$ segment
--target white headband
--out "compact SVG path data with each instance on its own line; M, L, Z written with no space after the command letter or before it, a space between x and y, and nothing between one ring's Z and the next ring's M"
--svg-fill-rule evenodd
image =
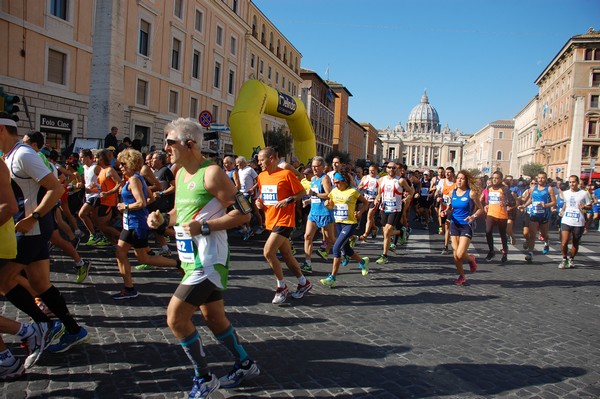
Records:
M17 126L16 122L14 120L6 118L0 118L0 125L11 126L12 126L16 128Z

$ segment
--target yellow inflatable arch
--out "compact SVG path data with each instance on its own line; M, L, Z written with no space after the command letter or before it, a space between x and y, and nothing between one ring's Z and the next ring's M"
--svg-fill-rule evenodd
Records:
M248 80L243 84L229 120L230 129L234 152L247 158L251 158L256 149L265 147L261 121L264 114L286 119L293 139L295 156L305 164L316 155L316 144L315 135L304 105L301 100L279 92L257 80Z

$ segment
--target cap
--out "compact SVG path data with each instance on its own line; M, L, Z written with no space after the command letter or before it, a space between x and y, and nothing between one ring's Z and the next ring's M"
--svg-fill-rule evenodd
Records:
M429 171L427 171L427 170L422 173L425 175L429 175L430 174Z
M113 151L117 150L116 149L114 146L110 146L106 148L106 150Z

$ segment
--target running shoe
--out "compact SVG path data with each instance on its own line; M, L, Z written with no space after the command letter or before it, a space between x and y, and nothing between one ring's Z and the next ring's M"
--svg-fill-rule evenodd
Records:
M533 252L529 252L525 257L525 261L528 263L532 263L533 261Z
M369 272L368 265L370 261L371 260L367 257L363 257L361 262L359 264L359 269L361 270L362 276L366 276Z
M389 250L393 252L394 253L396 253L396 245L394 243L390 243Z
M25 360L24 365L26 369L30 368L38 361L46 347L46 335L50 333L49 323L32 323L31 325L33 330L31 334L23 338L22 341L23 346L27 349L28 355Z
M73 333L73 334L66 332L62 335L59 342L48 347L48 351L52 353L60 353L64 352L68 350L72 347L86 342L90 339L90 337L87 331L84 327L80 327L80 331L77 333Z
M293 256L295 256L297 252L297 251L292 245L291 250L291 252Z
M306 280L306 283L303 285L298 284L297 289L297 290L291 293L291 296L295 299L300 299L308 292L312 289L312 285L309 280Z
M501 263L506 263L507 261L507 253L504 253L503 251L501 259Z
M265 231L265 227L263 226L259 226L255 229L254 233L255 235L259 235L263 233Z
M133 299L139 296L138 292L135 288L130 290L123 288L121 291L113 295L112 294L112 299L117 300Z
M438 230L438 235L440 235L444 234L443 228L441 227L439 227Z
M313 271L312 270L312 266L305 261L300 267L301 270L304 275L311 275Z
M272 304L281 304L285 302L288 295L289 295L289 291L287 285L284 285L286 286L279 288L279 286L276 290L276 291L275 295L272 301Z
M522 245L523 250L526 250L524 251L528 250L529 246L528 245L528 240L526 239L523 243L523 247Z
M349 242L350 248L354 248L356 243L357 237L354 235L350 237Z
M317 248L319 249L315 249L316 254L320 257L322 258L320 259L327 260L328 258L328 254L326 250L327 249L323 249Z
M376 238L378 230L378 228L374 228L376 229L372 229L371 232L371 238L374 239Z
M517 241L515 237L513 236L511 236L510 239L511 246L512 244L513 246L516 245Z
M71 243L75 250L77 250L79 245L81 241L81 238L77 236L75 236L75 237L71 242Z
M172 252L171 252L170 248L164 249L161 248L158 253L159 256L167 257L171 257L172 256Z
M83 260L84 264L82 266L78 267L77 266L76 275L76 283L79 284L83 283L88 276L89 275L89 271L91 267L91 262L88 260Z
M549 244L547 243L546 242L543 248L542 252L544 255L548 254L550 249L549 248Z
M61 322L57 321L52 321L48 323L48 327L49 329L47 334L45 338L46 342L46 348L56 340L60 338L64 334L65 330L64 326Z
M441 252L441 255L447 255L449 254L449 250L447 246L443 247L443 248Z
M388 257L386 255L382 254L376 261L377 264L387 264L389 261Z
M568 260L565 258L564 257L560 263L559 262L558 268L561 269L565 269L569 268L568 264Z
M330 274L327 278L323 279L320 280L321 284L322 284L331 288L334 288L336 284L336 277Z
M206 399L210 398L210 394L216 391L220 387L220 383L218 378L214 374L210 373L211 380L205 382L205 379L195 376L193 378L193 385L188 397L190 399Z
M495 251L491 250L493 251L489 251L485 259L487 260L485 261L489 261L492 260L495 256Z
M0 364L0 381L11 381L16 379L23 375L25 371L24 363L21 358L13 358L14 362L10 365L4 364Z
M346 267L348 265L351 258L345 255L343 255L341 262L341 266L344 267Z
M544 241L543 236L542 237L541 232L538 237L539 242L540 241Z
M50 318L54 318L56 317L54 313L48 308L41 298L37 297L35 297L35 302L38 307L46 316Z
M85 235L80 229L76 229L74 232L74 234L77 238L81 238L80 239L84 237Z
M476 272L477 268L477 264L475 256L473 254L469 254L469 257L470 259L468 263L469 263L470 271L472 273Z
M236 363L233 368L228 374L224 376L219 379L220 387L225 389L234 388L238 386L245 380L249 380L255 378L260 374L260 370L255 361L248 359L241 363Z
M111 245L111 242L104 236L102 236L100 240L97 241L95 245L100 247L107 246Z
M136 265L135 268L137 270L148 270L152 269L152 266L147 264L138 264L140 265Z
M95 233L93 234L91 234L88 240L85 244L87 246L91 246L96 245L97 242L101 240L102 237L99 234Z
M244 231L243 236L243 240L246 241L253 235L252 229L248 228Z
M575 268L574 260L573 258L569 258L568 261L567 268L571 269Z
M453 282L457 285L461 285L461 286L465 284L466 282L466 277L463 275L459 276L460 277Z

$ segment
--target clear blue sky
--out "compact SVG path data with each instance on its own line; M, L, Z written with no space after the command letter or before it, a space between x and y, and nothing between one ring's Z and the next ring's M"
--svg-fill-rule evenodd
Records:
M418 104L426 88L430 103L437 109L441 124L471 134L497 119L512 119L533 97L538 91L534 81L572 35L583 34L591 27L600 31L600 0L301 0L297 1L253 0L256 5L302 54L302 67L314 70L323 78L329 65L329 78L346 86L353 95L350 99L350 116L360 122L369 122L379 129L395 125L400 121L404 127L411 109Z

